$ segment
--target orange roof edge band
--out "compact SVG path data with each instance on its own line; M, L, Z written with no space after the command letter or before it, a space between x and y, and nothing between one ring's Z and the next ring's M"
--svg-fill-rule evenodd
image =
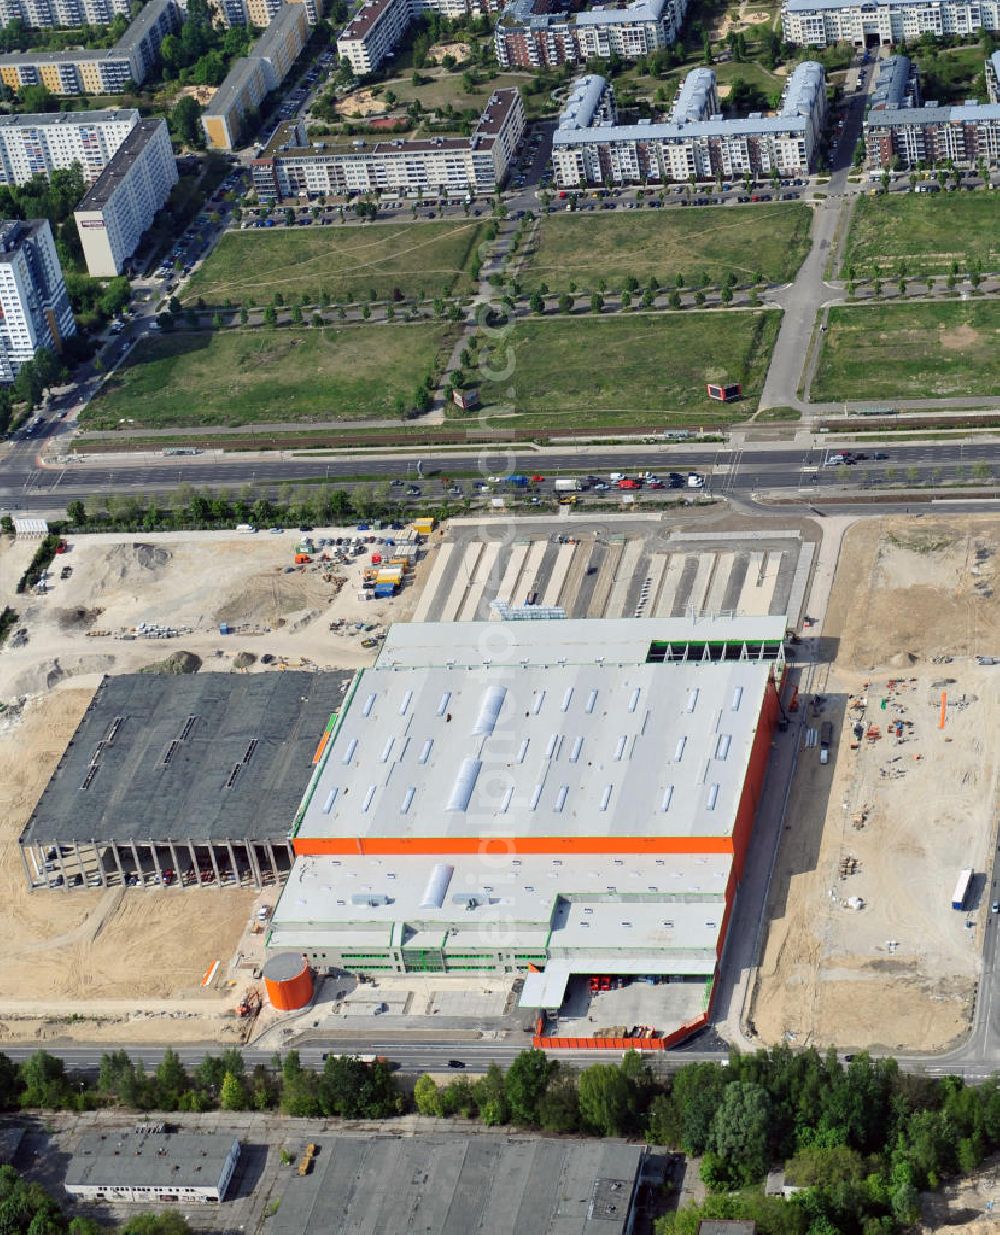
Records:
M612 837L454 838L403 840L396 838L353 839L313 837L295 837L293 845L296 856L349 855L416 856L474 854L509 855L520 854L611 854L644 853L733 854L732 837Z

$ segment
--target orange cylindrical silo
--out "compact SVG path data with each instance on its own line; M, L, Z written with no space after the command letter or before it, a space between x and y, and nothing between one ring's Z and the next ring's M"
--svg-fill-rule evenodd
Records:
M286 1011L299 1009L307 1005L313 997L313 979L311 970L300 953L286 953L272 956L263 967L263 976L269 1001L275 1009Z

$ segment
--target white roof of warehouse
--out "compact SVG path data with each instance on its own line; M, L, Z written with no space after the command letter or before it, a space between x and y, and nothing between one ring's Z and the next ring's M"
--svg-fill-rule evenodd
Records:
M725 909L724 898L732 863L731 855L625 855L617 859L594 855L509 857L493 862L474 855L462 857L299 857L274 912L268 948L276 951L358 947L362 945L454 948L464 944L488 949L515 946L520 951L549 951L553 957L566 957L574 970L578 953L596 957L596 972L711 974L715 964L715 949Z
M526 664L542 667L557 663L577 664L584 663L642 664L653 641L782 641L786 632L785 616L742 616L734 617L707 616L703 617L596 619L570 619L554 621L447 623L397 623L391 627L376 664L380 667L445 665Z
M579 663L562 640L554 647L550 635L549 653L566 654L568 663L537 667L495 663L475 668L373 668L361 673L313 789L297 835L316 838L521 837L725 837L731 835L771 665L763 661L677 662L662 664Z

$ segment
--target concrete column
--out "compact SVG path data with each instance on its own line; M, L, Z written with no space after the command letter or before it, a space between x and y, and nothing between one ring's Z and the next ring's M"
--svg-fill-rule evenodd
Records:
M208 851L215 878L215 885L217 889L221 887L221 882L220 871L216 855L215 845L209 841L208 847Z
M163 886L162 872L156 850L156 846L153 842L150 847L151 854L155 872L158 878L160 886Z
M92 838L91 843L94 851L95 863L95 868L100 878L102 886L106 887L108 882L104 868L103 857L103 850L97 843L96 838Z
M269 861L274 882L276 885L278 882L278 870L275 856L273 843L268 841L265 846Z
M78 872L82 876L83 882L83 886L87 887L87 878L78 843L74 840L74 851L78 868Z
M145 887L144 878L141 865L138 854L138 849L137 844L133 841L130 846L131 848L135 865L135 871L138 881L136 886Z
M117 843L112 843L112 851L118 870L121 886L125 888L125 876L123 867L121 861L120 850Z
M176 847L173 841L168 841L168 845L171 856L172 866L176 881L179 886L183 886L182 881L182 873L180 869L179 861Z
M190 839L187 843L191 854L191 861L194 873L195 880L198 886L202 885L199 860L198 860L196 848L193 841Z
M289 861L289 865L288 869L290 874L291 869L294 864L295 858L295 854L293 842L290 840L286 842Z
M255 846L251 841L245 839L244 843L247 855L248 862L254 879L256 888L260 889L262 885L261 873Z
M233 845L231 841L226 841L226 847L229 854L232 873L236 882L236 886L240 886L240 874L234 851Z

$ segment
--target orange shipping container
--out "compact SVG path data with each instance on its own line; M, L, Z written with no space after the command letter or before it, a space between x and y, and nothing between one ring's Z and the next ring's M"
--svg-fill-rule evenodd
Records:
M305 564L309 563L313 560L310 555L305 553L296 553L294 559L295 564Z

